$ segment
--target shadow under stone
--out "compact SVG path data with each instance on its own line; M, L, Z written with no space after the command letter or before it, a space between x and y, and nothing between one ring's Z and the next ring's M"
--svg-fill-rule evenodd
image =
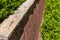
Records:
M36 5L38 2L38 0L36 0L34 3L29 9L22 19L18 24L16 28L15 28L11 34L11 37L10 35L9 40L20 40L21 37L24 31L24 28L27 23L29 19L29 16L33 14L33 11L36 6Z

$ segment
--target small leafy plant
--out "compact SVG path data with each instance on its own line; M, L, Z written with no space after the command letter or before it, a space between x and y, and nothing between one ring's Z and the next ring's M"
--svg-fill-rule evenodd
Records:
M4 19L15 12L13 11L18 8L25 0L0 0L0 20Z
M41 29L42 36L43 40L60 40L60 0L46 0L46 4L44 17L44 21L42 26Z

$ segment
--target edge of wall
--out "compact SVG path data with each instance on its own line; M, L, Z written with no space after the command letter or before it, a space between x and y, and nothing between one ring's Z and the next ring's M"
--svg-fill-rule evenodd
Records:
M28 0L22 4L15 12L15 14L11 15L0 24L0 40L4 39L2 40L8 40L8 39L11 35L11 34L18 24L22 19L23 17L31 6L34 2L36 0ZM27 5L26 6L26 4L27 4Z

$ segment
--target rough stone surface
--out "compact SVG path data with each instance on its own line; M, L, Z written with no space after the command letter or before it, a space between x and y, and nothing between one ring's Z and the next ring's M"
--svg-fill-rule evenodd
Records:
M11 15L0 24L0 35L5 37L8 38L11 34L14 29L15 29L18 24L22 19L23 17L26 13L30 7L34 2L36 0L28 0L25 2L16 10L14 15ZM27 4L27 5L26 6L26 4ZM1 38L1 37L0 36L0 38Z

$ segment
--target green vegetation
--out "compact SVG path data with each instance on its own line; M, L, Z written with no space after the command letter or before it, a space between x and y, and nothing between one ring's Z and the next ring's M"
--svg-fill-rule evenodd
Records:
M20 5L26 0L0 0L0 20L5 19L7 17L9 16L7 15L13 14L15 9L19 7L19 5Z
M60 40L60 0L46 0L46 4L45 5L46 7L45 8L44 21L42 26L41 29L42 36L43 40Z

